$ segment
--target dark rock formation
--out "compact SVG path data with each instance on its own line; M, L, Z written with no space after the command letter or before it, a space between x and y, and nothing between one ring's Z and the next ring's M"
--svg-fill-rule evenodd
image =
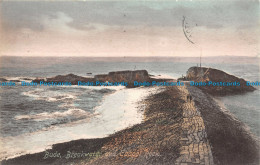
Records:
M203 82L207 83L211 81L212 82L218 82L216 83L224 82L228 82L232 83L236 82L236 84L240 84L241 85L223 86L215 86L211 85L201 86L199 88L206 92L211 94L214 95L224 95L239 94L255 90L255 88L251 86L247 86L245 80L232 75L226 73L220 70L215 69L211 68L201 67L192 67L188 69L187 74L185 78L187 80L197 82Z
M59 75L52 78L47 78L47 82L71 82L72 85L77 85L78 83L78 81L85 82L92 82L95 80L92 78L88 78L80 76L78 76L73 74L70 74L66 75Z
M109 72L108 74L98 75L97 75L94 77L95 81L106 82L106 81L113 82L127 82L128 84L127 88L128 87L134 87L134 81L142 82L147 81L145 82L150 82L151 80L149 76L147 71L145 70L140 70L132 71L129 70L125 71Z
M22 80L27 80L28 81L33 79L30 78L22 78Z
M38 83L42 82L40 81L45 82L45 79L39 78L37 78L33 80L33 82Z
M2 82L6 82L8 80L4 78L0 78L1 83Z
M95 81L104 82L112 82L110 83L119 82L127 82L128 84L127 88L128 87L134 87L134 81L142 82L147 81L145 82L149 82L152 80L146 70L137 70L135 71L124 71L110 72L107 74L105 74L95 75L94 78L90 78L79 76L73 74L63 75L59 75L51 78L41 79L36 79L32 81L34 82L38 82L38 83L42 81L45 82L71 82L72 85L77 85L78 83L78 81L85 82L97 82Z
M22 82L19 80L11 80L9 81L16 82Z
M33 80L33 82L37 82L38 83L42 81L45 82L71 82L72 85L77 85L78 83L78 81L85 82L93 82L94 80L94 78L88 78L80 76L78 76L73 74L70 74L66 75L59 75L51 78L43 79L37 79Z

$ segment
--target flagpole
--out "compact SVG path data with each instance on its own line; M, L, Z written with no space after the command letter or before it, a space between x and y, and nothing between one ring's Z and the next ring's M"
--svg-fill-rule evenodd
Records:
M202 52L202 48L200 46L200 69L201 67L201 60Z

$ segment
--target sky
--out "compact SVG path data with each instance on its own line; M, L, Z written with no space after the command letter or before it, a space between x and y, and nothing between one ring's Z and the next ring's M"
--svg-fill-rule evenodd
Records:
M101 56L110 57L137 56L173 56L193 57L202 55L207 56L259 56L259 40L260 32L259 1L180 1L107 1L40 1L11 1L1 0L0 5L0 56L78 56L97 57Z

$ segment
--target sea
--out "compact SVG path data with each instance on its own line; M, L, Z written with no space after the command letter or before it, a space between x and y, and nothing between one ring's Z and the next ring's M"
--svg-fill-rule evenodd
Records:
M0 160L14 157L28 153L39 152L51 147L52 144L85 138L95 138L107 136L117 131L141 122L142 120L142 107L137 103L140 99L144 98L150 94L155 93L157 89L153 88L149 89L143 88L126 89L124 86L111 87L71 86L21 86L16 82L17 86L0 86L0 156ZM182 77L191 66L198 66L198 58L158 58L149 59L149 57L139 59L135 58L99 58L77 57L0 57L0 78L14 81L16 80L30 82L30 79L52 77L58 75L63 75L72 73L81 76L87 77L98 74L105 74L112 71L133 70L147 70L149 74L156 76L162 76L176 78ZM260 89L258 86L256 91L240 95L228 96L218 98L228 110L240 120L245 123L254 135L260 137L260 132L259 128L260 124ZM259 58L253 57L249 59L245 57L214 57L202 59L202 66L216 68L244 79L254 82L259 81Z

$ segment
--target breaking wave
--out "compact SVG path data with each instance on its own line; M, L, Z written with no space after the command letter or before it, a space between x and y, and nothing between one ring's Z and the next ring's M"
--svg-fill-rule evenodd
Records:
M53 112L51 113L45 112L37 114L25 115L14 116L16 120L26 120L24 119L30 120L34 120L41 121L51 119L60 118L69 116L78 117L87 117L91 116L91 113L85 111L80 109L69 109L69 110L62 112Z
M69 99L75 100L78 97L75 94L71 93L64 93L53 91L45 91L47 90L36 88L38 89L26 92L23 92L22 95L28 96L34 99L39 100L44 100L49 102L53 102L58 101Z

